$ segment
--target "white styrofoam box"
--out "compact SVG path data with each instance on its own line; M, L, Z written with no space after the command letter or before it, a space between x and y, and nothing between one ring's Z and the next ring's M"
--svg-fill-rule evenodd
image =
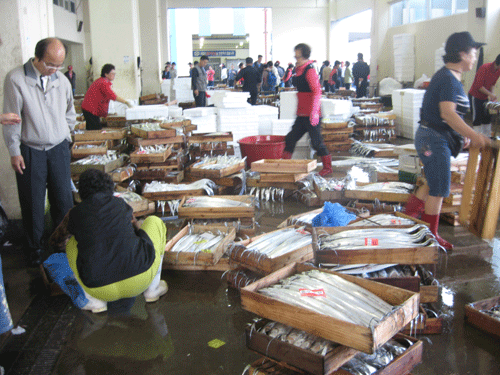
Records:
M216 132L217 130L217 116L214 114L210 115L193 117L187 116L185 116L185 118L190 119L192 124L197 125L198 127L197 132L205 133L208 132Z
M169 108L161 103L157 105L146 105L138 106L131 108L127 108L125 116L126 116L126 120L137 120L148 119L156 117L169 117Z
M161 85L161 93L169 97L170 100L171 95L170 90L171 92L171 81L173 80L167 79L163 79Z
M272 121L274 120L278 120L278 114L274 114L276 115L269 115L263 116L265 115L258 116L259 126L259 135L272 135Z
M172 87L175 88L185 88L183 89L191 90L191 77L178 77L172 80Z
M277 115L279 114L279 110L278 107L271 106L267 105L257 105L253 107L258 116L271 115Z
M281 119L277 120L273 120L272 123L272 131L271 135L287 135L290 131L295 121L295 120L284 119Z
M336 115L351 114L352 104L351 100L347 100L331 99L321 98L320 103L321 101L321 113L323 117L327 117L332 115Z
M204 116L215 115L215 107L199 107L195 108L191 108L183 110L183 115L187 117L200 117Z
M251 106L247 101L250 95L248 92L235 92L224 90L216 90L211 92L211 98L213 103L216 107L223 108L243 108Z
M307 159L311 159L312 157L312 149L309 145L305 145L299 146L299 143L297 143L292 156L292 159L300 159L302 160Z
M170 117L182 117L183 113L183 111L181 107L175 106L170 106L168 107L169 111L168 112Z
M122 103L115 101L111 100L109 103L108 110L108 114L116 114L119 116L125 116L128 106ZM138 106L138 101L136 100L131 100L132 103L136 106Z
M297 93L292 91L284 91L280 93L280 119L295 119L296 117L297 107L298 101L297 97Z

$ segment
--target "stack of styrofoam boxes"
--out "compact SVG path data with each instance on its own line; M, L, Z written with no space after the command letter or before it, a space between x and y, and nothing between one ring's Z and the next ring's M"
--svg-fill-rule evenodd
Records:
M415 38L413 34L398 34L393 36L394 56L394 78L401 82L413 82L415 73Z
M259 119L259 123L258 134L261 135L270 135L274 134L273 131L272 120L278 120L279 114L279 110L277 107L266 105L258 105L253 107L257 114Z
M231 143L234 147L235 155L240 155L238 140L250 136L258 135L259 123L259 119L255 109L253 106L249 106L241 108L217 108L217 131L224 132L233 132L233 142Z
M172 80L170 79L163 79L161 85L161 93L169 98L169 100L173 100L175 99L171 99L171 90Z
M151 119L157 117L169 117L169 107L162 104L158 105L144 105L126 109L126 120L142 120Z
M323 118L336 118L347 119L351 117L351 113L353 108L352 101L348 100L332 99L323 98L320 100L321 106L321 114Z
M202 133L209 133L217 131L217 123L216 108L212 107L198 107L196 108L186 109L182 112L185 118L191 120L191 124L197 125L197 132Z
M251 106L247 101L250 96L249 92L233 92L225 90L215 90L210 93L213 104L218 108L243 108Z
M297 97L297 92L291 91L282 91L280 94L280 119L295 119L296 117L297 106L298 102Z
M420 111L425 91L426 90L410 89L404 89L400 90L395 90L392 95L393 112L396 116L396 130L398 135L411 139L415 139L415 133L418 127L420 119Z
M294 159L311 159L311 152L310 139L309 134L306 133L296 144L293 156ZM272 120L272 132L269 134L276 135L281 135L286 136L290 131L295 121L296 120L282 119L277 120Z
M124 116L126 115L126 111L128 108L128 106L120 102L111 100L109 103L108 110L108 114L115 114L119 116ZM131 100L131 101L135 106L139 105L137 100Z
M169 100L176 100L179 102L194 102L193 91L191 88L191 77L179 77L172 80Z
M443 56L445 55L445 45L443 42L443 45L435 51L435 72L436 72L442 68L445 64L443 60Z

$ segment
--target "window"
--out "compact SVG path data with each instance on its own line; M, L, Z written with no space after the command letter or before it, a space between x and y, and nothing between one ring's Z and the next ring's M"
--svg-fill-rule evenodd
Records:
M469 7L469 0L402 0L394 3L390 6L390 12L391 18L390 23L391 27L401 26L401 25L442 17L450 16L454 14L467 12Z
M76 13L76 2L73 0L53 0L53 4L59 6L63 7L64 9L73 13Z

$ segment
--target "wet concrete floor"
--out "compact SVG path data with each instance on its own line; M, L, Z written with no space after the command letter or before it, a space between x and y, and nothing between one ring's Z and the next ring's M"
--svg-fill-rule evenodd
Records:
M66 375L131 374L242 374L244 367L259 357L245 348L244 328L255 316L242 310L238 292L229 288L219 272L193 272L163 271L163 278L169 283L169 292L156 303L146 304L141 295L136 299L128 315L95 314L79 311L62 296L48 301L49 305L67 301L58 323L67 322L65 333L60 339L60 349L48 373ZM436 274L442 286L441 311L446 314L444 333L439 335L419 336L425 343L423 362L412 371L413 375L500 374L500 360L499 341L464 322L464 304L500 295L500 241L490 245L462 229L441 224L441 235L457 246L451 254L441 256ZM7 253L4 257L4 275L8 285L7 293L15 321L19 320L34 293L40 292L28 283L36 277L36 272L17 266ZM285 204L275 203L261 209L258 220L262 231L271 231L289 215L312 210L302 204L292 201ZM217 343L222 346L214 348L209 346L213 339ZM31 372L16 372L15 365L8 374Z

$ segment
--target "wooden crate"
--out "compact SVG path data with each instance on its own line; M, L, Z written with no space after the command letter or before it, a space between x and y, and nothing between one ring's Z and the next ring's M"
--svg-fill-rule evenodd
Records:
M163 182L176 183L180 183L183 179L184 175L184 171L180 171L172 170L166 168L156 169L138 169L134 172L134 179L141 180L148 180L146 181L158 180Z
M408 225L401 225L401 222L397 218L407 219L411 220L416 224L421 224L429 227L429 223L425 222L421 220L407 215L401 212L395 212L389 213L397 217L391 221L391 225L387 225L365 226L357 227L360 228L408 228ZM370 219L370 218L376 215L371 215L367 217L360 217L354 220L350 224L354 224L358 222L366 219Z
M228 286L238 290L260 279L266 275L253 271L241 266L237 266L237 267L226 273L226 279Z
M223 133L201 133L193 134L188 137L188 144L213 143L226 142L233 142L233 136L232 132L225 132Z
M420 288L420 293L421 303L433 303L438 301L439 297L439 286L437 285L421 285Z
M130 202L126 201L123 197L125 195L130 194L134 194L139 195L135 193L132 193L123 187L117 186L116 191L113 196L124 199L127 204L132 207L134 213L148 210L149 208L149 202L148 200L141 197L142 199L136 201Z
M268 274L278 270L291 263L298 262L304 262L311 261L314 257L312 246L312 244L300 248L275 258L269 258L266 256L262 256L245 253L246 247L253 242L264 236L270 234L265 233L258 236L236 243L229 256L230 260L240 265L253 271ZM280 230L277 230L270 233L278 232ZM308 233L312 232L309 228Z
M348 123L347 121L343 122L328 122L322 121L321 124L321 128L322 130L327 129L340 129L345 130L343 129L348 129Z
M114 170L109 173L111 177L114 182L122 182L126 180L134 175L134 169L135 168L130 165L125 167L119 168Z
M149 139L168 138L175 137L176 135L176 130L174 129L151 130L147 130L140 128L136 126L131 126L131 132L141 138Z
M147 209L145 210L134 212L133 214L136 218L144 216L148 216L152 215L156 213L156 206L155 202L149 202Z
M234 240L236 231L235 228L226 228L225 230L219 229L218 230L226 234L226 237L220 245L211 253L197 252L199 253L187 252L172 252L171 250L178 241L189 233L201 233L209 231L205 226L186 226L169 241L167 243L165 249L164 262L169 264L186 265L215 265L223 255L230 243Z
M281 363L285 363L293 368L301 370L308 374L321 375L351 374L343 370L338 369L360 352L355 349L344 346L338 346L324 356L316 354L309 350L302 349L292 344L279 340L274 340L267 335L257 332L248 327L246 329L246 344L249 349L274 361ZM383 369L373 374L389 374L398 375L407 374L416 365L422 361L423 343L414 338L399 333L393 338L397 341L403 339L412 341L413 345L406 350L402 355L396 358ZM255 324L257 329L265 325L269 321L261 321Z
M208 219L231 218L253 218L255 214L255 208L254 197L247 195L241 195L237 196L229 195L224 195L213 197L214 199L221 198L244 202L251 204L251 207L226 207L222 208L212 207L197 208L191 207L183 207L184 203L192 197L187 194L179 204L178 215L180 217L199 219Z
M107 154L108 146L106 142L98 141L90 141L88 142L75 142L71 149L71 157L75 159L79 159L84 158L90 155L103 155ZM82 146L85 145L95 145L99 147L92 148L77 148L78 146Z
M222 169L216 170L203 169L199 167L190 167L189 171L191 175L201 178L210 178L208 179L216 178L220 178L228 176L237 173L243 169L245 169L245 161L242 161L237 164L227 167Z
M73 139L75 142L84 141L95 141L110 140L121 139L125 138L127 130L124 128L121 129L117 128L104 128L100 130L86 130L81 133L77 133L73 134Z
M162 269L180 271L205 271L224 272L228 271L233 268L229 262L229 258L224 257L219 260L217 264L213 265L196 265L190 264L192 265L186 264L170 264L163 262L162 265Z
M115 160L111 161L106 164L79 164L71 163L70 166L71 174L74 175L80 174L84 172L89 169L96 169L101 171L105 173L108 173L124 165L124 157L120 157Z
M110 115L105 118L106 125L109 127L125 127L126 125L126 117L122 116L112 115Z
M182 199L189 195L189 197L196 196L202 196L206 194L204 189L189 190L184 190L170 191L148 192L143 192L143 197L153 200L173 200Z
M322 135L324 142L329 142L333 141L338 142L347 142L351 134L352 133L347 132L344 132L340 133L334 133L330 134L326 133L322 133Z
M406 203L410 196L410 194L398 193L383 192L375 191L349 190L345 190L344 193L345 198L354 199L364 200L368 200L372 201L376 199L382 202L393 202Z
M430 318L424 308L423 309L421 305L419 315L414 322L407 325L401 332L408 335L414 335L418 334L422 335L437 334L441 334L443 331L444 319L442 315L436 318Z
M157 153L145 154L138 150L135 151L130 154L130 159L132 163L163 163L171 155L172 151L172 146L166 148L163 152Z
M289 173L293 174L304 173L308 173L316 169L317 165L317 160L300 160L278 159L263 159L251 163L251 167L252 171L262 172L269 173Z
M419 294L368 280L324 270L320 272L335 274L370 291L393 306L399 306L395 310L374 327L369 328L339 320L316 312L311 310L293 306L258 293L259 289L276 284L281 280L295 274L307 271L316 268L301 264L293 263L240 290L243 308L260 316L286 324L340 344L345 345L370 354L390 339L413 319L418 315Z
M312 213L318 214L322 213L323 209L324 208L319 208L321 209L318 209L310 211L295 215L292 215L289 217L284 221L278 225L278 228L283 228L287 226L296 225L294 224L296 220L303 216L308 215Z
M343 199L343 195L344 195L342 190L338 191L322 191L318 186L314 180L313 184L314 188L314 191L320 200L325 201L335 201Z
M500 320L499 320L481 312L481 310L488 310L497 305L500 304L500 296L495 297L471 303L465 306L465 316L468 323L500 339Z
M149 146L163 144L180 144L185 143L185 135L180 135L167 138L152 138L150 139L138 137L135 135L131 135L127 137L127 142L137 147L142 146Z
M333 250L319 250L318 241L318 237L319 233L325 233L332 234L349 230L364 229L368 227L325 227L313 228L313 248L315 256L315 264L410 264L436 264L438 261L438 246L398 248L384 248L352 250L344 248ZM398 226L398 228L407 228L410 226Z
M307 177L309 173L294 173L296 174L290 173L260 173L260 180L261 182L284 183L295 183Z

